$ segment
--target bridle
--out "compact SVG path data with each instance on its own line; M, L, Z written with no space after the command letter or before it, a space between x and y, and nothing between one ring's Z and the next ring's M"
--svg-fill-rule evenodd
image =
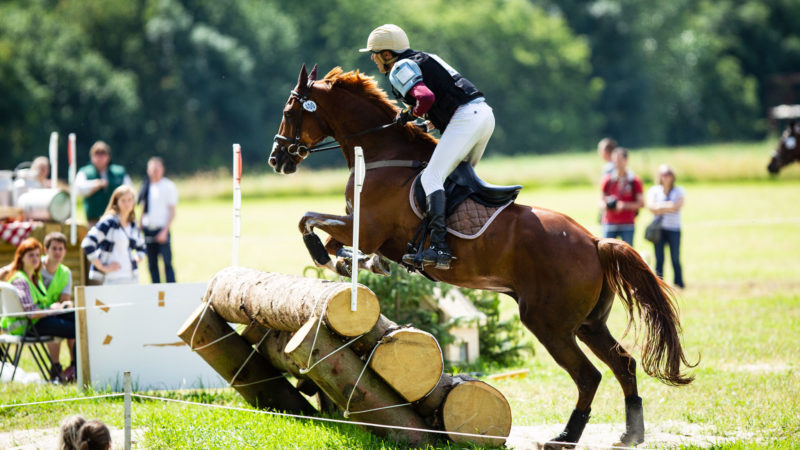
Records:
M781 144L778 149L773 152L772 156L776 163L781 167L789 163L793 160L798 158L800 155L796 156L790 154L798 151L797 147L800 143L798 140L798 136L793 133L786 136L788 137L783 138ZM788 155L788 158L784 158Z
M280 141L285 141L288 145L286 148L287 153L293 156L298 156L302 158L306 158L312 153L336 149L342 147L337 140L322 142L310 147L302 143L300 138L303 115L301 111L295 125L295 135L292 139L276 133L274 140L276 144L280 145ZM307 111L312 113L319 123L322 129L326 128L322 120L317 113L317 105L315 101L310 99L308 95L301 94L295 90L290 90L290 98L294 98L300 102L303 110ZM340 140L344 140L363 135L368 133L385 129L397 123L393 121L386 124L371 128L366 129L346 136ZM309 80L307 88L309 92L314 80Z

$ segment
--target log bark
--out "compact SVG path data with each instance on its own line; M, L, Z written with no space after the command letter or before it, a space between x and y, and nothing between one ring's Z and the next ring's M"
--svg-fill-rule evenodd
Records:
M266 408L298 414L313 415L318 411L283 377L281 372L273 367L264 357L257 353L251 355L253 349L251 345L233 330L211 307L204 312L201 304L188 318L177 333L186 343L227 381L233 380L232 386L248 403L259 408ZM230 335L217 342L207 345L226 335Z
M330 330L347 337L358 336L371 330L380 316L380 304L374 292L359 284L357 292L357 312L350 311L351 284L275 273L267 273L242 267L229 267L218 272L209 282L205 300L211 303L222 318L230 322L248 324L253 320L270 329L282 331L296 331L313 316L321 317Z
M394 426L427 429L424 420L408 405L373 411L369 410L407 403L369 368L365 369L364 364L358 356L348 347L335 351L342 345L342 341L333 335L324 325L319 327L316 343L312 346L317 328L318 320L309 320L300 330L296 332L284 350L301 368L306 366L310 354L313 362L320 362L305 374L343 410L347 410L350 397L349 412L353 420ZM434 437L422 431L417 431L377 427L368 427L369 431L377 435L406 442L412 445L422 445L434 441ZM329 354L328 358L320 359Z

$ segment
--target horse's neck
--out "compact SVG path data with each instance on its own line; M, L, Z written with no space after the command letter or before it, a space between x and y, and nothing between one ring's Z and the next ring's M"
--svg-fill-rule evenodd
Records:
M342 145L342 150L349 168L353 168L354 154L354 147L359 145L363 149L366 162L393 160L397 159L410 160L429 161L435 144L421 139L414 139L396 125L384 129L372 131L359 136L349 137L350 136L378 126L390 123L393 118L387 117L381 107L362 97L353 94L352 98L339 99L339 104L349 105L344 108L336 108L340 113L333 116L330 126L334 134L334 138Z

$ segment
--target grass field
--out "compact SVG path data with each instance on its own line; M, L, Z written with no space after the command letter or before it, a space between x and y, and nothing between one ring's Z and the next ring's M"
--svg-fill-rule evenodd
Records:
M683 213L682 257L687 288L679 294L685 348L690 359L700 359L694 384L681 388L668 387L638 371L648 433L662 431L685 436L684 447L706 445L703 435L721 438L716 448L800 448L800 378L797 360L800 338L800 166L789 168L776 179L765 176L769 145L739 144L679 149L653 149L631 154L631 165L642 174L652 173L660 162L668 161L677 167L678 183L686 187L687 198ZM142 402L134 405L134 423L140 448L392 448L398 446L347 425L318 424L243 412L217 410L177 404ZM295 225L304 211L342 212L346 173L340 170L281 177L274 175L244 176L243 229L239 264L267 271L298 273L311 262ZM221 174L214 179L207 176L178 181L182 198L174 228L174 254L179 281L204 281L231 262L231 227L230 178ZM593 231L597 231L594 181L601 165L593 153L482 161L477 170L488 182L525 184L519 202L564 211ZM526 378L491 382L509 398L516 427L565 423L577 397L574 384L537 342L531 339L532 355L522 366L531 370ZM88 400L84 402L0 409L0 431L54 427L69 413L101 418L118 428L122 426L122 405L120 400ZM594 401L590 424L625 424L622 392L608 368L592 358L604 377ZM7 383L0 385L0 404L69 398L79 394L74 386L29 386ZM249 408L232 390L155 393L178 399ZM650 214L640 213L635 246L648 259L653 249L641 236ZM616 307L610 322L611 331L619 338L626 324L622 308ZM622 343L638 357L631 334ZM509 312L515 309L510 298L504 305ZM678 446L656 441L655 446ZM537 440L546 440L549 435L536 435ZM669 264L665 278L672 280Z

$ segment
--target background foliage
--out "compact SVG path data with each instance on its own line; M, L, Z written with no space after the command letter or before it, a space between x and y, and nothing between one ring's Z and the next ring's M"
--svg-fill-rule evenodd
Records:
M280 111L302 63L318 63L323 73L336 66L377 75L377 70L364 54L358 53L371 29L385 22L395 22L409 31L412 47L438 53L484 91L497 116L497 128L487 154L526 154L590 148L602 135L611 135L627 146L666 145L762 138L768 130L767 109L777 103L800 103L800 21L793 20L800 0L677 0L670 2L644 2L633 0L467 0L455 3L441 0L216 1L206 0L7 0L0 7L0 166L8 168L45 152L50 130L78 133L79 163L86 163L88 146L98 138L112 145L115 159L134 172L142 172L147 155L163 155L171 171L184 172L212 169L228 163L231 142L241 142L250 165L266 171L265 156L280 119ZM313 164L341 164L337 154L315 157Z

